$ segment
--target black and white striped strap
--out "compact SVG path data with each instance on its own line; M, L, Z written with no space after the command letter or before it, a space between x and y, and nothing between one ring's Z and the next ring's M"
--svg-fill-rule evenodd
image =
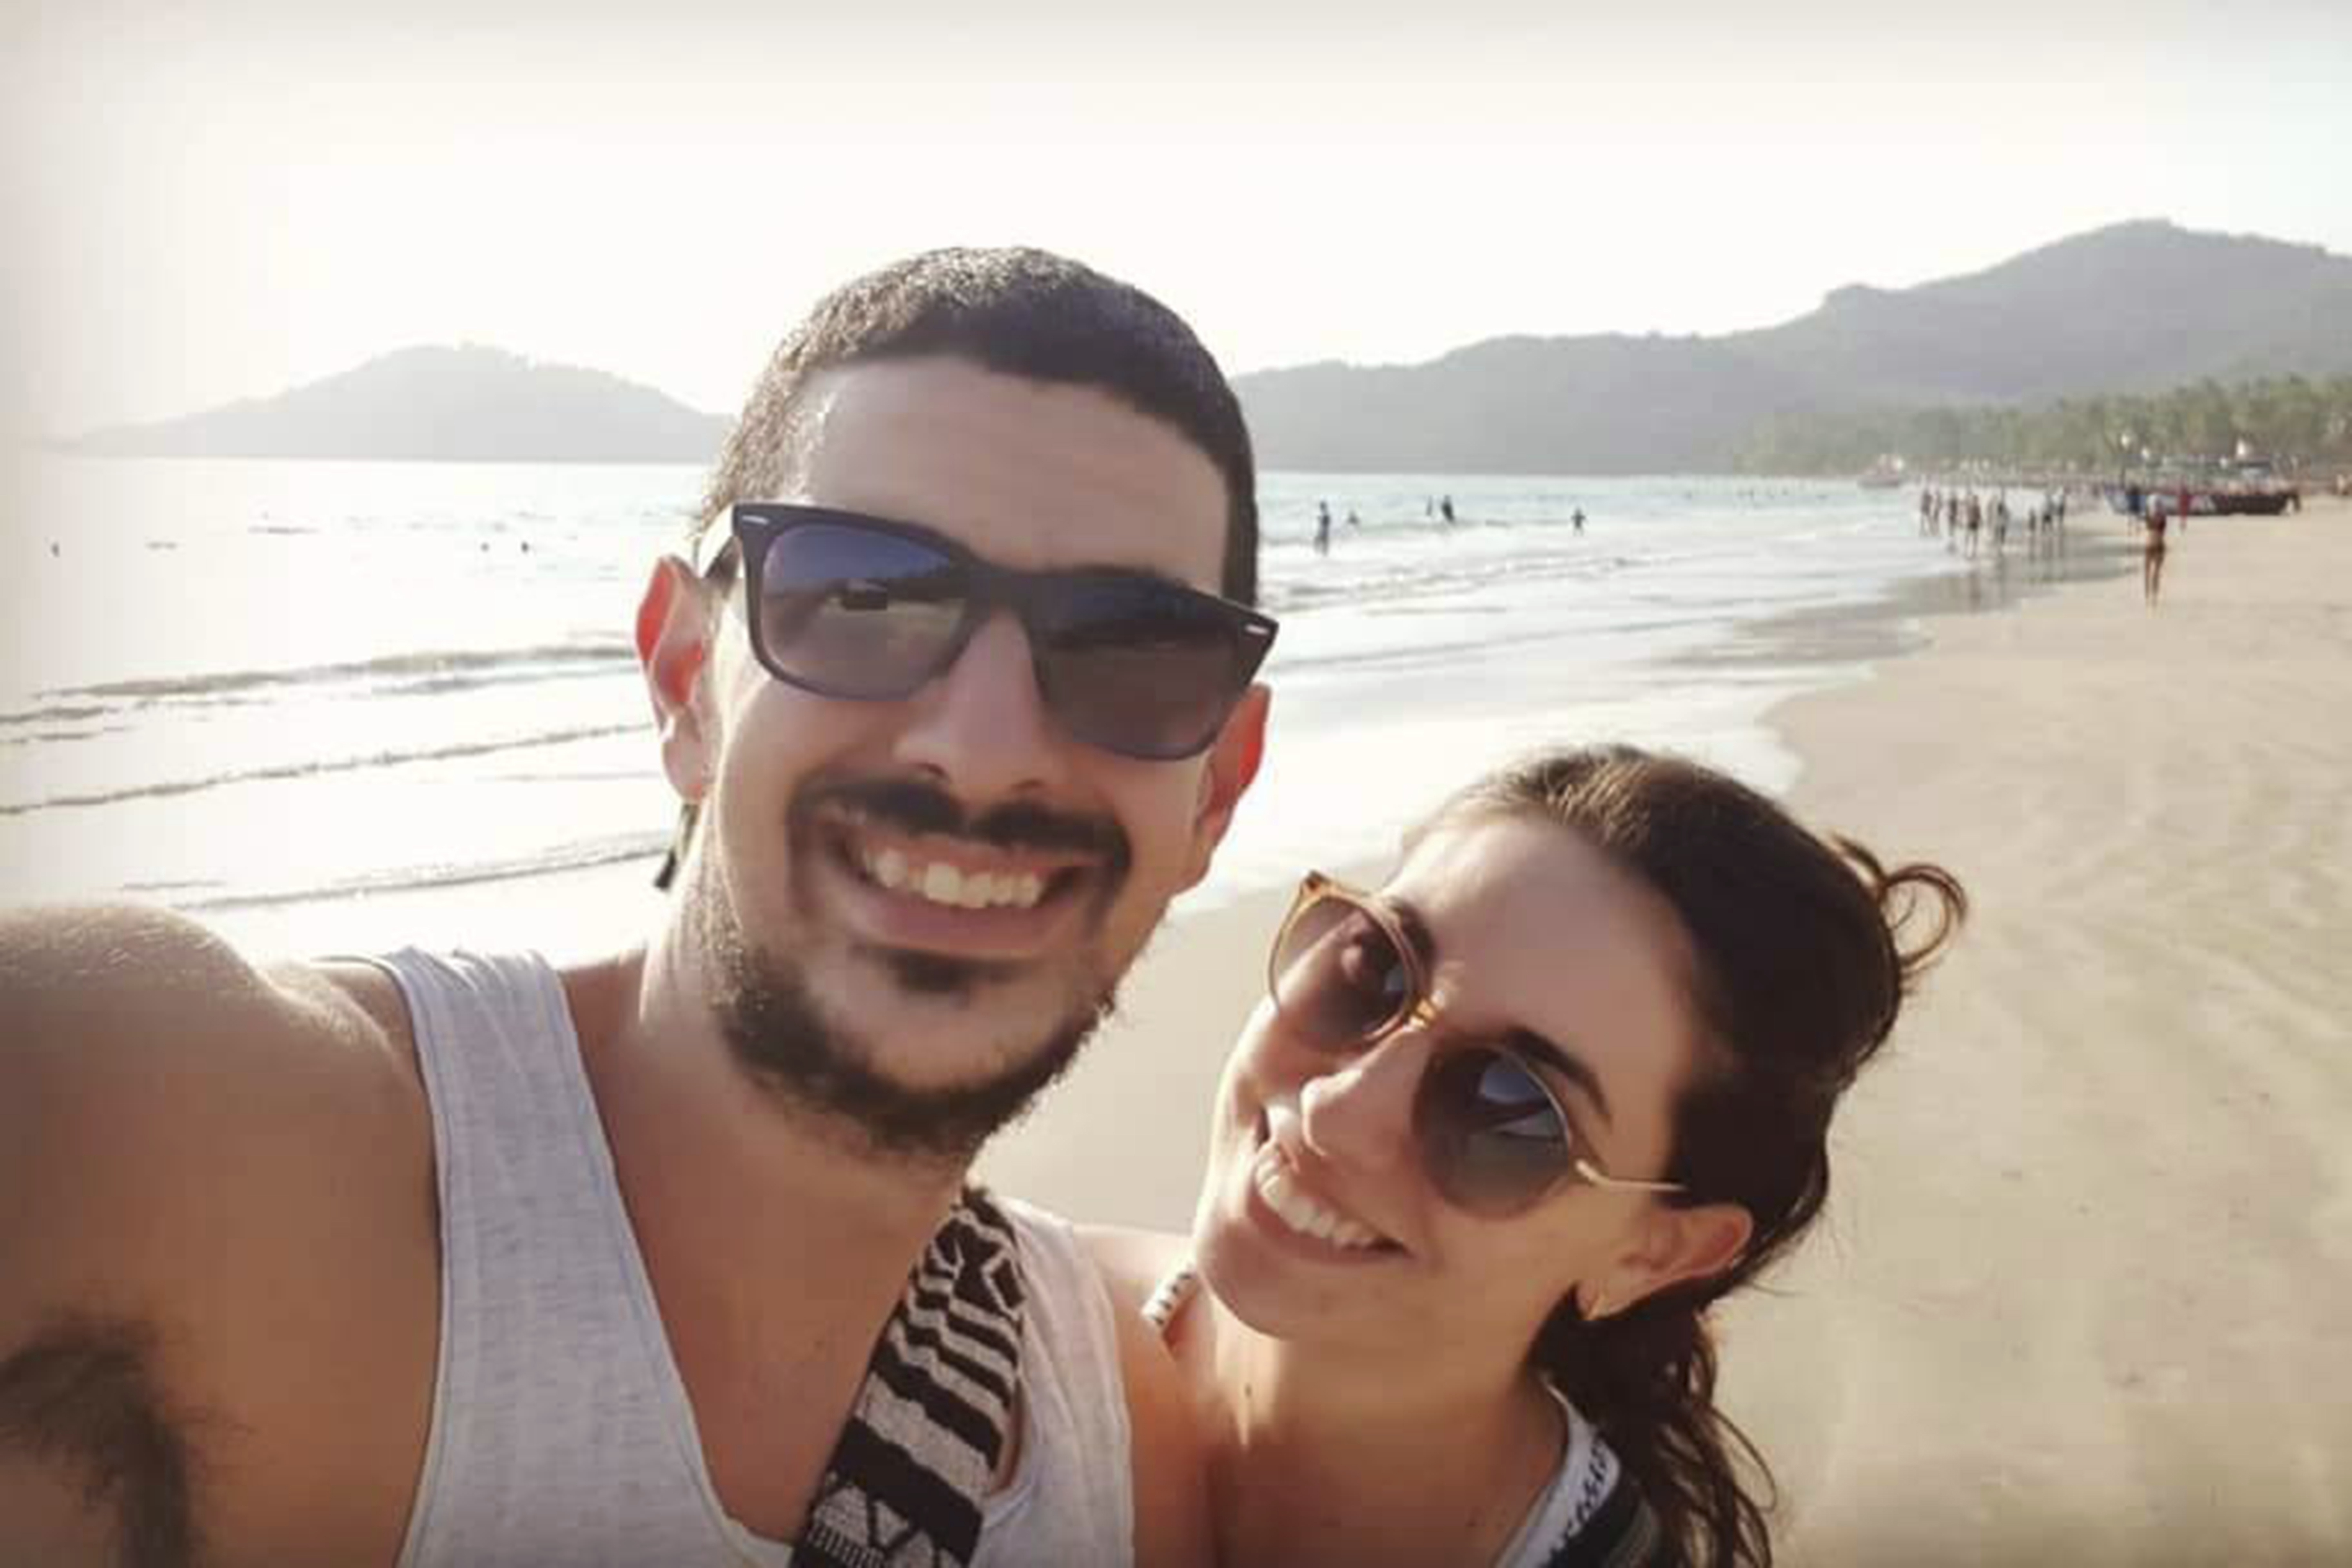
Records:
M861 1390L794 1550L794 1563L813 1568L959 1568L971 1560L979 1541L983 1502L1002 1461L1017 1407L1024 1300L1015 1233L1005 1216L979 1188L969 1188L927 1247L878 1342Z

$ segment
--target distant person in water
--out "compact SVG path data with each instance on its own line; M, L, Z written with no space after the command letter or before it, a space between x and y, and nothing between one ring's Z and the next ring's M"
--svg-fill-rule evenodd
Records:
M1345 520L1346 526L1349 528L1358 528L1361 526L1361 521L1356 510L1351 507L1347 513Z
M1571 521L1573 531L1580 536L1584 531L1586 516L1580 507L1572 511Z
M1442 498L1440 504L1441 514L1444 524L1451 528L1456 521L1454 503L1450 494Z
M1314 541L1314 549L1318 555L1328 555L1329 549L1332 522L1328 502L1318 500L1317 527Z

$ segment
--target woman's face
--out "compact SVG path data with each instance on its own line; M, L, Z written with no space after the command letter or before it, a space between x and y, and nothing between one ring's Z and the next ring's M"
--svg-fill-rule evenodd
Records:
M1269 1001L1259 1004L1230 1060L1220 1089L1209 1172L1195 1224L1195 1255L1208 1286L1245 1323L1274 1337L1426 1357L1458 1345L1520 1360L1544 1320L1571 1290L1610 1310L1662 1282L1661 1271L1688 1263L1687 1212L1664 1207L1653 1196L1570 1182L1510 1217L1484 1217L1454 1206L1433 1184L1413 1131L1414 1100L1426 1065L1461 1043L1536 1036L1583 1071L1545 1063L1541 1049L1523 1050L1566 1111L1583 1154L1612 1177L1660 1178L1671 1146L1671 1109L1694 1067L1696 1029L1685 994L1692 965L1686 938L1667 903L1565 827L1536 816L1463 816L1424 836L1381 893L1423 950L1433 1023L1408 1023L1367 1047L1337 1053L1312 1044Z

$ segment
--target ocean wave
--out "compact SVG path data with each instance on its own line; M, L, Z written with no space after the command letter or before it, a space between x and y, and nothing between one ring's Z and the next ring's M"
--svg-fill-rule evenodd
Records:
M1339 602L1356 606L1406 599L1475 592L1502 582L1516 584L1601 577L1646 562L1646 558L1614 554L1548 556L1499 556L1433 565L1425 560L1406 559L1307 578L1279 577L1268 584L1265 598L1269 614L1303 613Z
M0 802L0 817L26 816L43 811L109 805L135 801L177 796L247 784L304 779L317 776L514 752L637 732L640 724L588 726L430 747L266 765L197 778L158 781L110 790L50 796L32 801Z
M667 829L613 836L562 846L530 856L470 862L387 868L309 886L257 889L173 900L182 909L195 911L215 911L273 907L337 899L427 890L568 872L657 857L670 846L672 833Z
M103 704L78 704L31 709L13 713L0 713L0 728L10 728L46 722L68 722L105 716L115 710Z
M144 705L236 698L241 694L357 681L426 684L429 690L485 684L502 679L530 679L620 667L635 662L634 649L626 640L617 639L488 650L432 650L280 669L223 671L98 683L40 690L35 696L48 699L96 699ZM40 717L79 717L104 710L74 710L67 709L0 715L0 725Z

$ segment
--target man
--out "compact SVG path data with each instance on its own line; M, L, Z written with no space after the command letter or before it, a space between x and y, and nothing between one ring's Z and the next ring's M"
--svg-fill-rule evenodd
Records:
M1255 614L1253 458L1231 389L1186 326L1138 291L1054 257L1023 251L930 253L832 295L776 353L720 459L693 556L655 565L635 626L665 771L685 808L665 919L638 948L560 973L534 958L408 953L261 973L180 917L124 908L24 914L0 926L0 1563L758 1563L1096 1562L1187 1556L1200 1548L1197 1468L1125 1421L1119 1364L1139 1404L1180 1397L1147 1331L1117 1322L1062 1226L961 1187L972 1153L1069 1061L1172 895L1200 878L1257 764L1267 699L1253 678L1273 626Z

